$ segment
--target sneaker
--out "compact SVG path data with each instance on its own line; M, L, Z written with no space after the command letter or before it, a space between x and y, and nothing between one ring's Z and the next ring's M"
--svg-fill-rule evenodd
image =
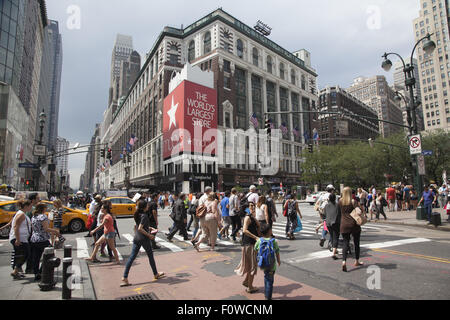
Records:
M322 248L323 247L326 240L325 239L321 239L319 244Z

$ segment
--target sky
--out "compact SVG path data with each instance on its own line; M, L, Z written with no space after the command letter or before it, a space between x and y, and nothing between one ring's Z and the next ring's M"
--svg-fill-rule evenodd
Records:
M251 27L260 19L272 28L271 40L291 52L304 48L311 52L312 66L317 70L319 90L328 85L338 85L347 89L358 76L385 75L392 84L392 72L386 73L381 69L382 55L385 51L398 53L408 58L414 45L413 19L419 16L420 0L308 0L283 0L273 1L235 0L219 1L215 0L163 1L133 0L47 0L48 18L59 21L63 44L63 62L58 135L67 139L72 143L89 144L96 124L102 121L103 113L107 107L110 78L111 53L117 33L133 36L134 49L140 53L143 60L165 26L186 27L220 7L225 11ZM78 188L80 174L84 171L85 153L69 157L69 169L72 188Z

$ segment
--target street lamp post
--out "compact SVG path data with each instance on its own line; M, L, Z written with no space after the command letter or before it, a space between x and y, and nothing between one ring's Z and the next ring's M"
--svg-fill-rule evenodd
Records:
M43 109L39 116L40 132L38 144L41 146L43 141L43 130L45 125L46 119L46 117L45 110ZM39 191L40 185L40 168L42 160L42 156L38 156L38 163L39 169L37 170L35 187L35 191Z
M406 64L402 57L398 54L393 52L391 53L386 53L382 56L385 60L382 63L382 68L388 73L392 67L392 63L388 58L389 55L395 55L399 57L403 64L403 70L405 77L405 86L410 95L409 106L407 103L407 111L409 130L410 135L418 134L417 119L416 109L421 105L421 101L414 95L414 90L416 82L414 75L413 57L415 50L419 44L423 41L423 49L426 54L430 55L434 52L436 45L431 39L432 34L428 34L416 43L411 53L410 64ZM415 175L416 189L418 193L419 198L422 194L423 180L418 171L418 160L417 156L412 156L415 167ZM396 96L401 96L398 92ZM406 104L406 99L402 96L404 100Z

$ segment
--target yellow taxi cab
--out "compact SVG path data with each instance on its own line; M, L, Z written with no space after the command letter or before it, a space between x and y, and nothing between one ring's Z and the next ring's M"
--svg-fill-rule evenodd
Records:
M72 233L77 233L85 230L86 222L87 224L88 213L80 210L70 208L63 206L64 214L63 213L62 231L68 231ZM15 214L18 210L17 204L18 200L13 201L0 202L0 227L10 222ZM46 215L54 208L52 201L40 201L47 205ZM9 235L10 228L7 228L0 231L0 238L7 238ZM49 226L52 227L53 223L52 221Z
M136 204L130 198L126 197L111 197L104 199L110 201L112 205L112 209L111 211L114 215L119 216L128 216L133 215L136 209ZM85 206L88 212L89 212L90 203Z

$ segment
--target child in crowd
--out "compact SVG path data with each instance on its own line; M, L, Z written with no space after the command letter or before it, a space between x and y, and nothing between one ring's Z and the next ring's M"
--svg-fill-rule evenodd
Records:
M264 242L273 243L273 252L276 257L278 265L280 266L281 263L279 251L279 247L277 241L271 237L272 233L272 229L270 224L263 224L261 227L261 232L263 237L257 240L255 244L255 251L259 252L261 246ZM273 264L269 267L264 269L265 296L266 300L272 300L272 296L274 279L274 275L276 271L276 264L274 259L275 257L272 257Z

